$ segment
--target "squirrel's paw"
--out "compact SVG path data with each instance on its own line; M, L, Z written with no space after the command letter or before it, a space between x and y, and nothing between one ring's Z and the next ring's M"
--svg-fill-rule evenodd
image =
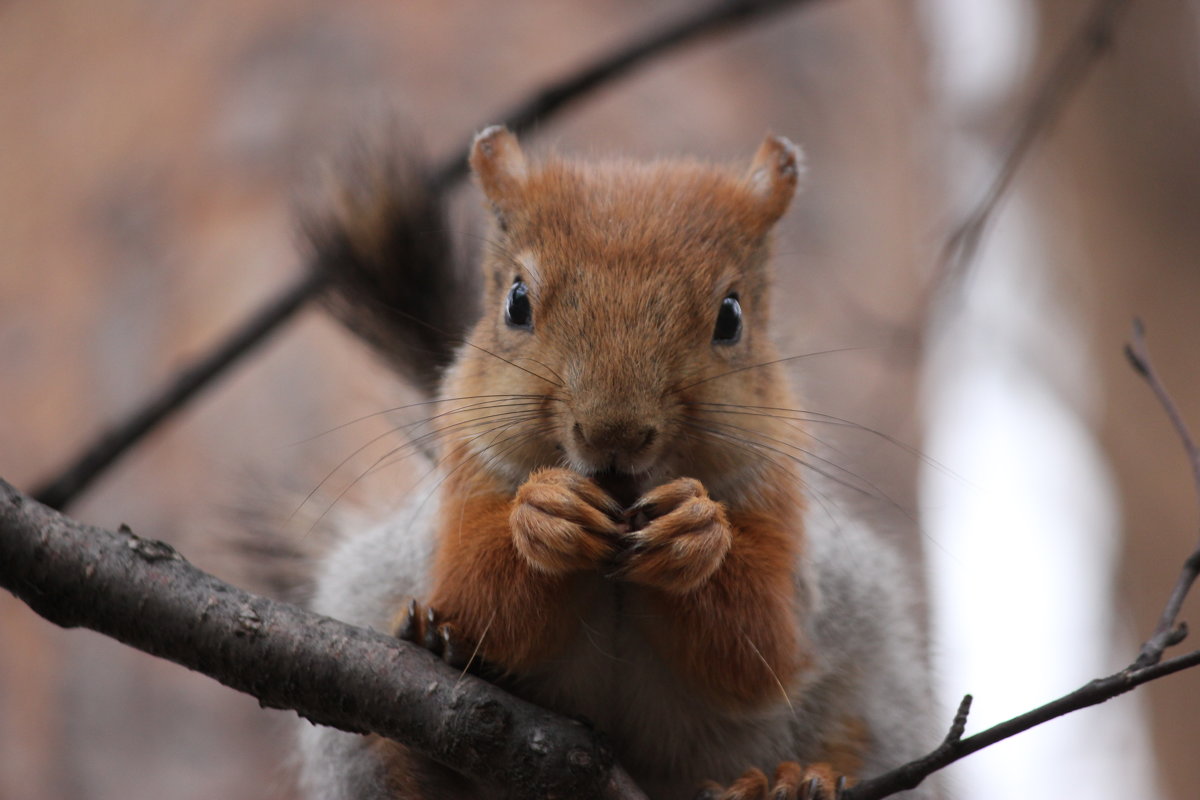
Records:
M411 599L406 607L394 617L392 631L395 637L416 644L429 650L455 669L468 670L479 675L487 672L489 666L477 659L478 649L475 644L467 640L458 627L446 620L433 608L424 608L416 599Z
M709 781L696 796L696 800L836 800L847 784L845 778L837 776L827 764L821 763L803 766L795 762L782 762L776 770L773 783L760 769L750 769L727 788Z
M592 480L568 469L551 468L535 471L518 490L510 519L513 541L519 553L535 569L546 574L557 575L589 568L610 558L614 551L620 528L616 520L621 512L619 505Z
M732 533L723 506L710 498L700 481L690 478L680 478L651 490L635 503L625 514L635 528L622 536L627 545L620 574L626 580L652 586L676 594L685 594L706 582L722 563L732 543Z

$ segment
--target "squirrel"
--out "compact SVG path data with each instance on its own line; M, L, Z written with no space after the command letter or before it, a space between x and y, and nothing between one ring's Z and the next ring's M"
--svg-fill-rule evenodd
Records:
M801 151L783 137L767 136L745 174L693 160L578 162L558 157L529 160L507 128L491 126L475 138L469 162L491 210L491 237L482 258L482 313L455 350L474 304L463 271L446 268L445 229L436 198L402 160L346 189L314 232L318 263L331 275L340 315L424 387L440 386L435 414L438 484L433 496L349 536L327 557L316 580L315 611L431 645L450 660L488 665L510 691L547 708L587 718L611 739L618 760L650 798L832 798L843 779L852 783L919 756L932 745L930 684L916 594L897 553L877 532L818 499L819 474L805 474L805 455L812 447L769 330L771 232L792 200L802 169ZM426 800L504 796L503 788L477 785L390 742L307 725L301 735L301 782L311 800ZM905 797L939 797L931 780Z

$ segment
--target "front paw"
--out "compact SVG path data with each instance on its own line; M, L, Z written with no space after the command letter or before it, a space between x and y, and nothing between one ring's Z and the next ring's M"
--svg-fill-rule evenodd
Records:
M685 594L704 584L721 565L732 543L732 532L722 505L709 498L701 482L690 478L680 478L656 488L645 495L627 511L626 515L635 526L645 520L644 525L623 535L626 548L621 575L626 580L658 588L674 594Z
M590 479L566 469L542 469L531 474L528 480L518 489L510 519L513 540L518 553L536 570L553 576L589 568L606 561L612 556L621 529L616 520L621 512L620 506Z
M707 783L696 796L696 800L837 800L847 784L846 779L835 774L828 764L820 763L804 766L794 762L782 762L777 769L772 783L760 769L750 769L727 788L713 782Z

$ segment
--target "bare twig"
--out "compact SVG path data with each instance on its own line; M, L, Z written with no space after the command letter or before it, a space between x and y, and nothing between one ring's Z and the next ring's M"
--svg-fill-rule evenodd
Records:
M875 778L864 781L839 795L846 800L876 800L916 786L932 773L978 750L1065 714L1109 700L1147 682L1200 664L1200 649L1162 662L1164 649L1181 643L1187 634L1186 624L1176 621L1184 600L1200 572L1200 548L1199 544L1187 559L1154 631L1141 647L1135 660L1123 670L1104 678L1099 678L1056 700L965 739L961 738L970 704L970 696L965 697L945 742L928 755ZM1200 500L1200 452L1177 406L1152 364L1141 321L1134 321L1132 340L1124 350L1132 366L1150 385L1180 438L1192 466L1196 493Z
M1131 365L1147 382L1157 397L1182 443L1192 471L1198 499L1200 499L1200 451L1179 409L1152 364L1145 338L1145 327L1140 319L1135 319L1132 328L1131 342L1126 345L1125 354Z
M1148 682L1200 664L1200 649L1148 667L1133 666L1112 675L1094 680L1065 696L966 738L955 739L956 730L960 736L965 717L961 706L950 734L942 744L928 755L879 776L864 781L844 791L840 800L878 800L915 787L931 774L979 750L1066 714L1105 702Z
M1158 399L1181 441L1191 466L1197 496L1200 500L1200 452L1180 411L1151 362L1145 339L1145 330L1140 320L1134 320L1131 342L1126 345L1125 354L1132 366L1147 382ZM1148 666L1159 662L1165 649L1180 642L1187 634L1186 624L1176 622L1184 600L1200 573L1200 541L1197 547L1187 559L1152 635L1142 647L1135 666Z
M177 373L167 385L132 412L106 429L55 477L44 482L33 492L40 501L57 509L65 509L91 483L143 437L185 405L198 392L249 352L321 291L324 277L307 268L303 276L251 315L211 351ZM721 0L603 55L566 78L543 87L501 117L512 130L526 130L594 90L683 45L720 31L731 30L776 11L813 0ZM443 190L466 175L468 144L434 171L435 181Z
M249 594L196 569L166 543L140 538L127 529L112 532L78 523L30 499L0 479L0 585L17 595L43 617L63 627L85 626L146 652L178 663L258 698L263 707L293 709L311 721L349 731L379 733L486 783L502 783L519 798L567 797L645 800L626 774L613 771L612 753L590 729L520 700L486 682L454 671L427 651L380 633L355 627L267 598Z
M1082 84L1095 62L1110 48L1120 14L1129 4L1128 0L1096 0L1086 17L1069 39L1018 120L999 168L983 195L949 237L942 249L930 287L932 294L947 292L962 283L998 206L1034 142L1053 125L1068 102Z

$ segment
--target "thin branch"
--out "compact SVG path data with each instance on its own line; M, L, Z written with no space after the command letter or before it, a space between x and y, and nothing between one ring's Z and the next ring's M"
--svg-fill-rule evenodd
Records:
M58 475L38 486L34 493L39 500L56 509L65 509L102 473L148 433L187 404L203 388L253 350L263 339L290 319L296 311L318 295L325 281L309 267L302 277L256 311L207 354L178 372L158 393L104 431L68 463ZM501 117L514 131L525 131L589 93L682 46L710 34L735 29L778 10L814 0L721 0L601 56L564 79L541 88ZM466 176L469 144L433 171L437 185L443 190Z
M931 774L979 750L1066 714L1105 702L1153 680L1200 665L1200 649L1146 668L1131 667L1107 677L1097 679L1062 697L964 739L954 739L954 729L944 743L928 755L879 776L861 782L843 792L838 800L878 800L915 787ZM961 736L960 718L965 723L962 708L954 726Z
M942 249L931 286L934 292L944 292L962 284L997 208L1029 151L1038 138L1049 130L1084 81L1092 67L1111 47L1119 17L1129 4L1129 0L1097 0L1057 57L1050 71L1040 84L1010 136L1010 141L999 168L985 192L947 240Z
M1144 327L1140 320L1134 320L1131 342L1126 345L1125 354L1133 368L1146 380L1159 401L1182 443L1191 467L1196 494L1200 499L1200 451L1178 407L1152 364L1146 343ZM1186 636L1187 630L1185 623L1175 623L1187 595L1200 573L1200 541L1186 561L1151 637L1144 643L1135 665L1146 666L1159 662L1165 649L1176 644Z
M1200 544L1187 558L1153 633L1142 645L1135 660L1123 670L1107 677L1094 680L1067 695L965 739L961 739L970 705L970 696L965 697L945 742L928 755L875 778L864 781L839 795L839 800L874 800L913 788L932 773L978 750L1068 713L1107 701L1145 683L1200 664L1200 649L1162 662L1165 649L1179 644L1187 636L1187 625L1176 621L1182 605L1200 572L1200 549ZM1152 364L1141 321L1135 320L1131 342L1125 347L1125 353L1132 366L1150 385L1180 438L1192 466L1196 495L1200 500L1200 452L1181 413Z
M263 707L294 710L311 721L353 732L375 732L486 783L501 782L518 798L568 797L645 800L625 773L613 770L612 752L590 729L513 697L485 681L457 673L427 651L378 632L356 627L235 588L193 567L166 543L140 538L124 527L116 533L76 522L32 500L0 479L0 583L45 618L61 627L87 627L143 651L178 663L258 698Z
M1200 451L1179 409L1152 364L1146 342L1144 325L1139 318L1133 321L1131 341L1126 347L1124 352L1131 365L1147 382L1155 394L1181 441L1190 465L1198 498L1200 498Z

